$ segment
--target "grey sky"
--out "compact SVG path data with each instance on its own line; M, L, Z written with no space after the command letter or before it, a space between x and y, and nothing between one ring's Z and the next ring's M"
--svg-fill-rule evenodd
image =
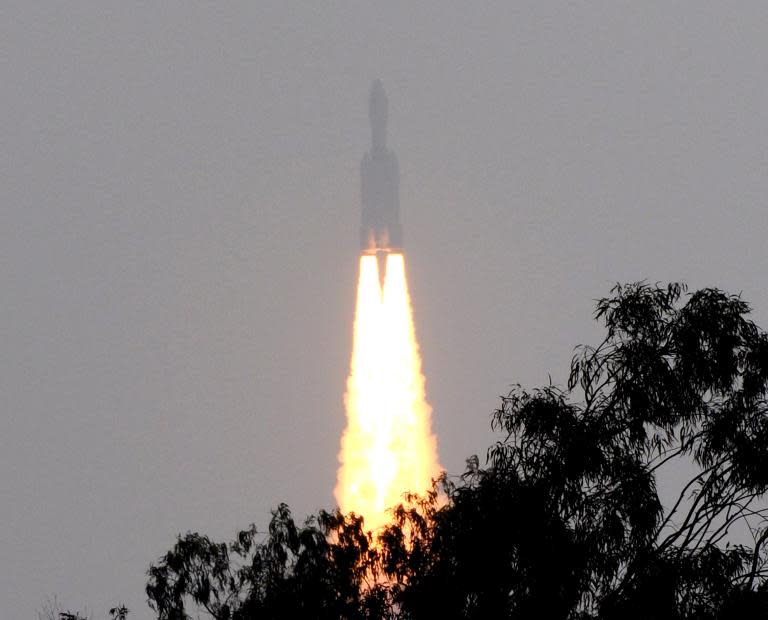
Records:
M596 339L592 303L616 281L686 279L692 287L711 285L739 292L753 304L757 322L768 327L768 249L768 5L764 2L342 2L37 2L5 0L0 6L0 612L9 619L31 618L47 594L101 614L109 603L125 600L137 620L150 617L143 592L146 565L170 546L177 532L196 529L223 539L250 522L266 524L269 508L286 500L299 516L332 503L351 331L359 231L359 161L368 145L367 97L372 78L381 77L389 98L389 143L400 163L402 220L419 338L442 463L457 472L466 457L487 447L489 414L509 385L563 381L573 345Z

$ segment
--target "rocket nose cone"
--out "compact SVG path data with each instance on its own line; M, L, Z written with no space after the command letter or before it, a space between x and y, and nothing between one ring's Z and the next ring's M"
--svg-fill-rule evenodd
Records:
M385 99L386 95L384 90L382 81L377 77L372 83L370 94L372 102L374 99L381 98Z
M388 101L381 80L375 79L371 88L369 102L369 114L374 142L384 141L388 116Z

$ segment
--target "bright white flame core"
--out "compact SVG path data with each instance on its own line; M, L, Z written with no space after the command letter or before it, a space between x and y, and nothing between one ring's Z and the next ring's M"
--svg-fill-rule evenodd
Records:
M436 439L431 432L431 409L425 399L425 385L414 327L402 254L388 254L383 291L380 285L377 260L375 255L361 255L350 374L348 378L345 399L347 426L341 441L340 461L335 496L343 512L356 512L365 518L366 529L376 529L388 520L387 510L402 501L404 492L422 493L429 489L432 478L439 474Z

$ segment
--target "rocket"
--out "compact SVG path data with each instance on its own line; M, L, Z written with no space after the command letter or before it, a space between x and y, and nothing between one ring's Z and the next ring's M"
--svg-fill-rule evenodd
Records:
M399 169L396 155L386 146L386 135L388 116L388 101L381 81L377 79L372 84L369 99L369 117L371 129L371 149L365 154L361 164L361 252L365 254L375 254L378 260L380 277L383 278L386 255L391 252L402 253L402 233L399 217Z

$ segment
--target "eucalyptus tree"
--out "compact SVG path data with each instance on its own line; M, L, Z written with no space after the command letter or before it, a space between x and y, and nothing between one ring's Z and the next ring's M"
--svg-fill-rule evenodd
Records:
M499 436L483 462L472 456L462 476L443 476L421 497L410 495L392 511L391 524L372 534L357 516L322 512L297 527L285 505L275 511L268 531L244 530L231 544L215 543L197 534L187 534L149 570L148 597L160 619L183 619L193 608L219 620L262 618L691 618L768 617L768 513L764 499L768 486L768 336L749 319L750 306L739 297L711 288L688 294L684 286L637 283L613 288L611 296L597 302L596 317L606 330L599 345L578 347L566 385L527 390L518 386L503 398L491 421ZM691 472L667 503L660 500L658 479L671 470Z

